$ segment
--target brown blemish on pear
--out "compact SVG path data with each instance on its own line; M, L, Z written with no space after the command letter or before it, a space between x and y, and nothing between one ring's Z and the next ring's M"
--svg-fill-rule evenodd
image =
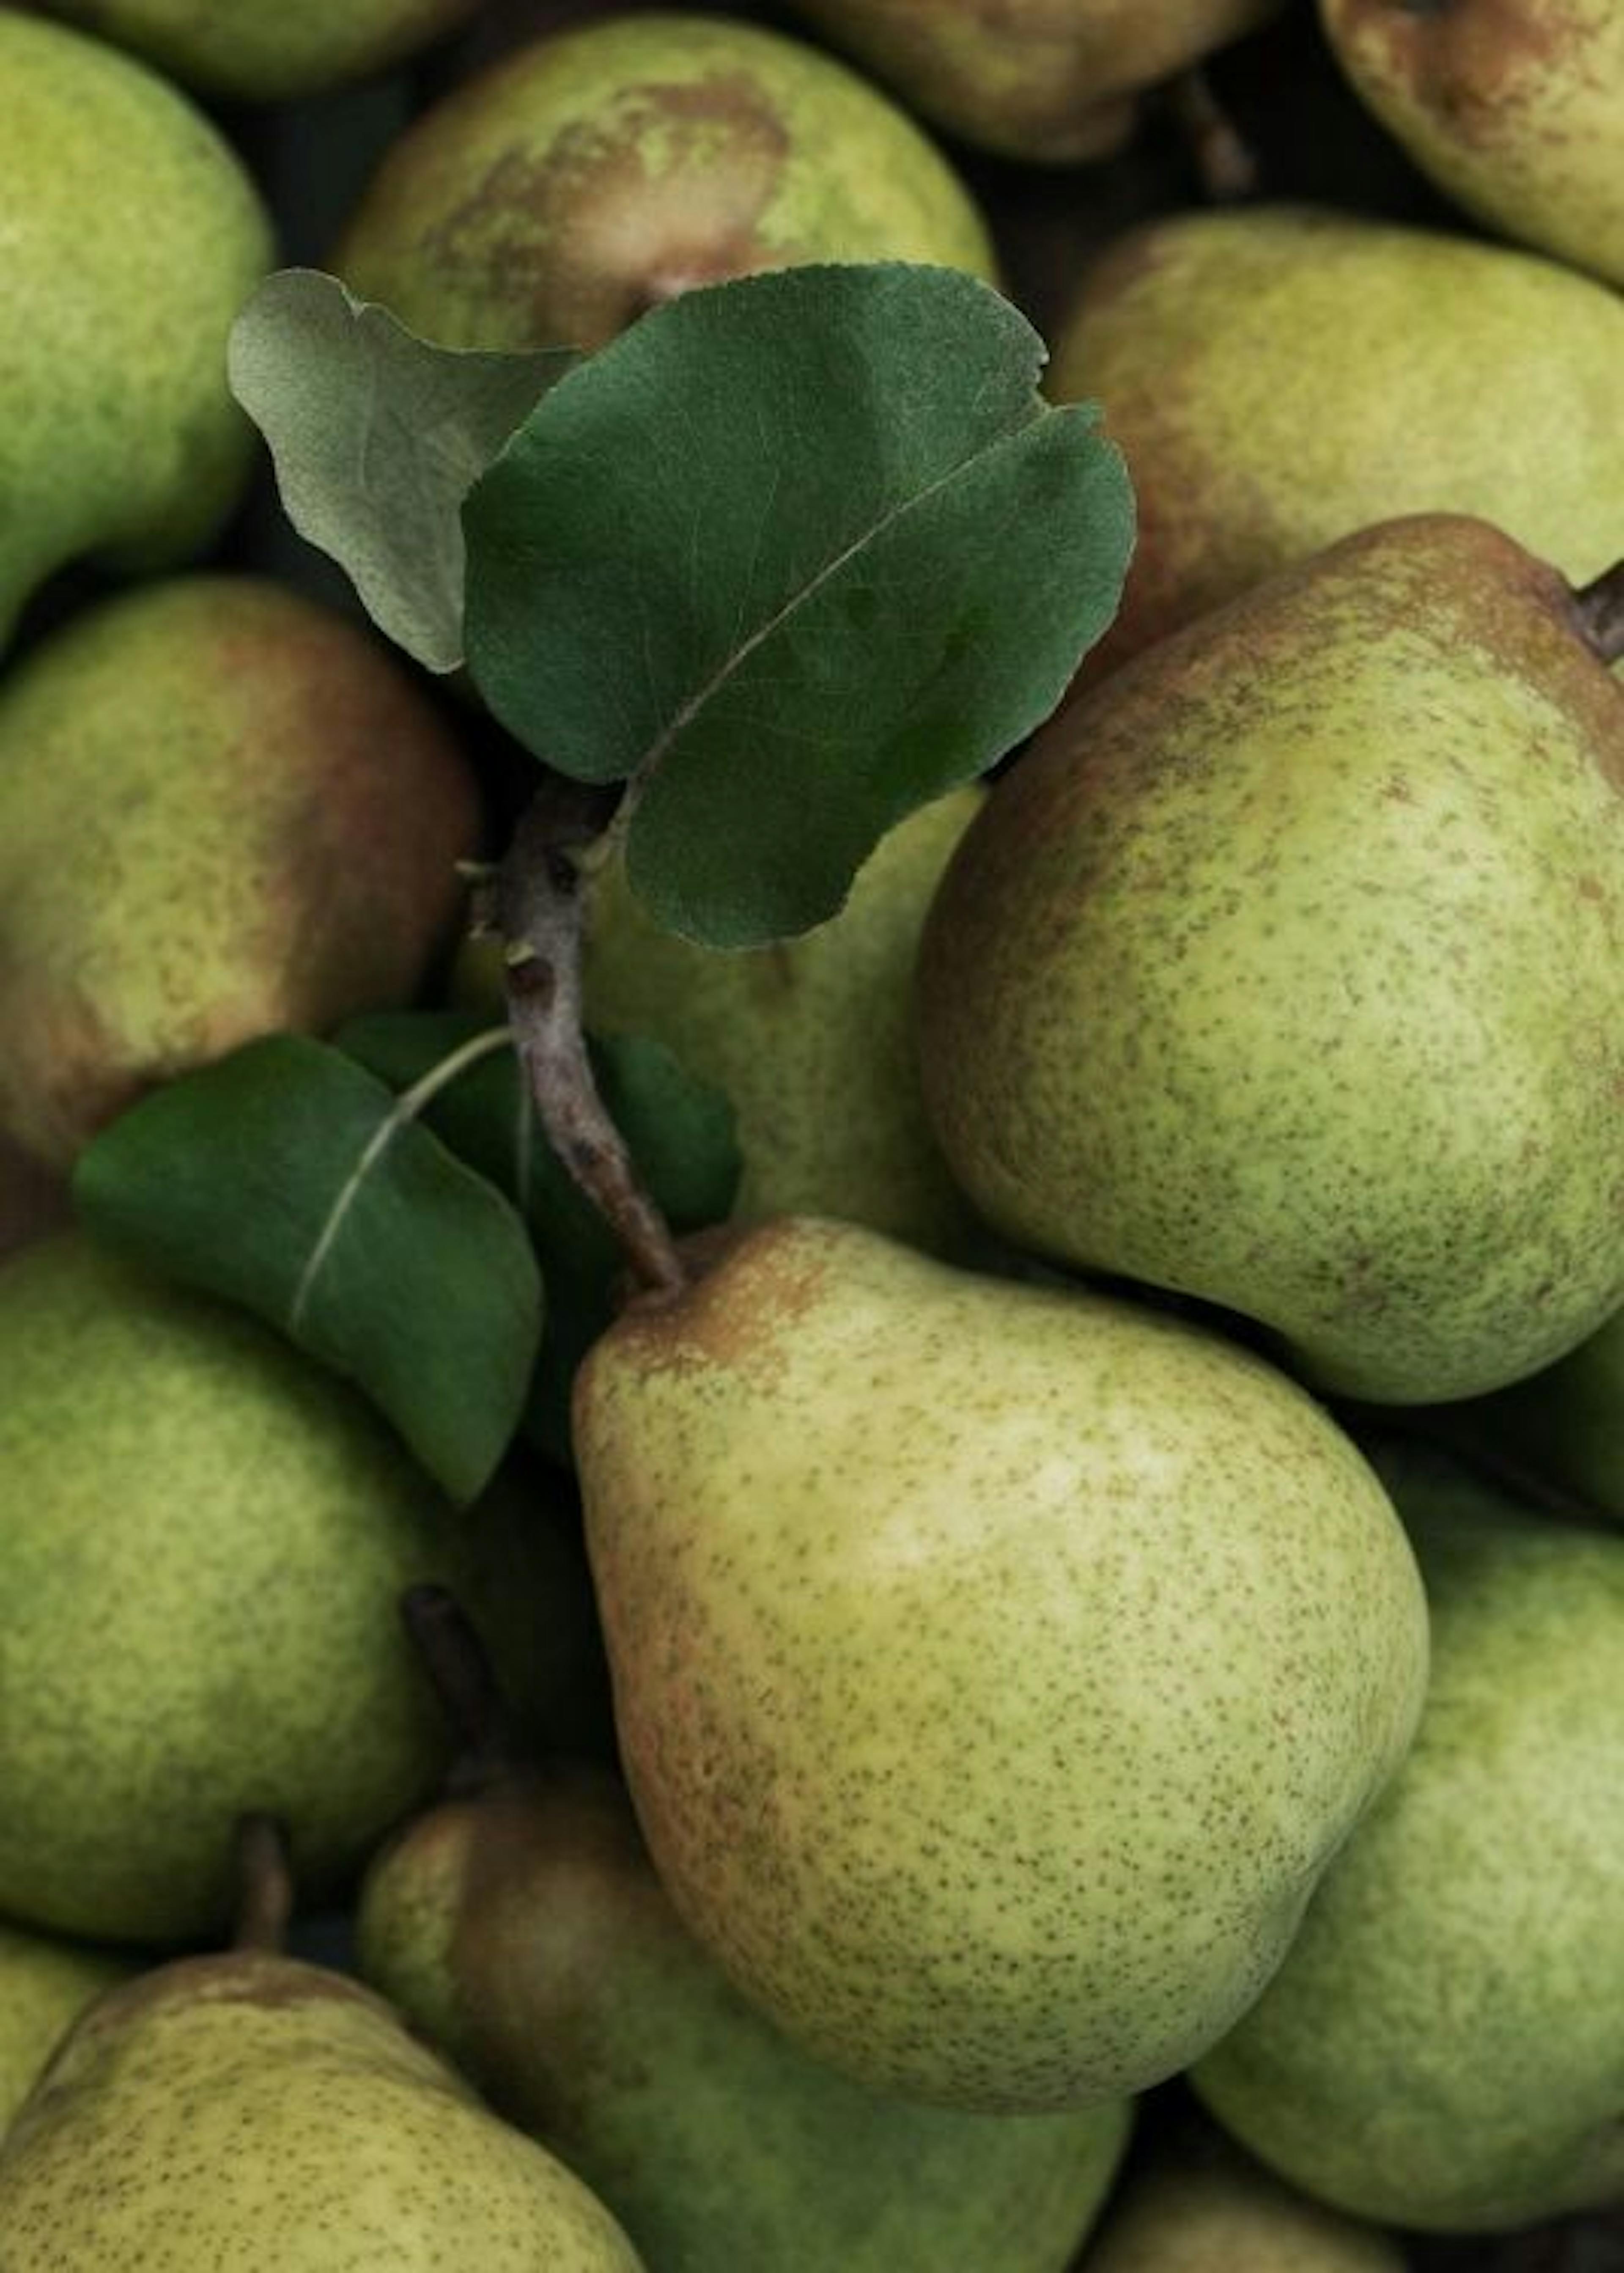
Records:
M1343 0L1340 19L1350 39L1363 44L1381 75L1411 86L1417 98L1464 139L1486 146L1505 135L1531 73L1543 75L1560 66L1563 52L1573 41L1575 27L1568 0Z

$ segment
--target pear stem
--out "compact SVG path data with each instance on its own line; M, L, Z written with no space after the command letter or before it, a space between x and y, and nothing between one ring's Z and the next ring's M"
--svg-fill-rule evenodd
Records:
M520 1753L510 1704L497 1678L483 1642L455 1595L443 1587L425 1583L408 1589L400 1600L400 1615L409 1639L424 1665L456 1744L457 1752L447 1782L447 1791L455 1797L483 1789L513 1768Z
M266 1813L249 1813L238 1819L234 1837L237 1898L231 1946L236 1951L279 1954L284 1952L294 1907L294 1884L286 1829L277 1819Z
M1620 561L1590 582L1575 591L1575 603L1585 638L1604 664L1613 664L1624 659L1624 560Z
M680 1293L688 1281L670 1227L640 1179L624 1140L602 1102L587 1052L582 1022L581 947L584 914L577 854L601 836L614 808L602 791L553 776L544 784L522 818L486 896L490 923L504 941L509 1019L546 1136L561 1165L607 1222L642 1287L659 1294Z
M1215 91L1204 69L1194 65L1171 82L1165 93L1168 106L1209 203L1222 206L1233 205L1259 195L1262 184L1261 162Z

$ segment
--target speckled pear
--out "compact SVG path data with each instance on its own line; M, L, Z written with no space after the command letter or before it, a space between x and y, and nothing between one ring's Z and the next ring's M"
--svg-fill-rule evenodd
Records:
M248 1953L177 1962L103 1998L64 2044L0 2150L0 2258L10 2273L208 2273L247 2264L284 2273L440 2273L453 2266L491 2273L640 2273L640 2259L602 2206L557 2160L488 2113L465 2083L410 2035L380 1999L339 1975L275 1954Z
M1056 400L1097 399L1134 475L1140 533L1119 616L1083 669L1089 679L1208 611L1362 527L1395 515L1447 510L1486 518L1579 583L1605 570L1620 551L1624 425L1616 414L1617 372L1624 364L1624 301L1550 260L1456 236L1305 207L1260 206L1156 220L1126 237L1087 274L1077 304L1057 336L1048 390Z
M990 278L995 261L986 228L968 192L925 136L881 94L832 58L760 26L677 13L623 16L553 35L520 49L432 108L391 148L328 263L358 295L384 303L418 334L456 347L505 349L601 345L652 305L688 287L805 261L899 259L957 266Z
M313 1902L337 1891L387 1828L430 1795L450 1749L434 1699L397 1625L400 1591L420 1580L455 1584L499 1648L517 1625L528 1677L520 1693L540 1707L565 1667L579 1667L574 1564L547 1551L533 1501L516 1541L514 1508L494 1497L472 1519L454 1514L359 1396L247 1315L128 1271L72 1233L27 1249L0 1272L0 1599L5 1603L0 1690L0 1914L71 1933L135 1942L172 1942L216 1930L229 1904L221 1827L245 1809L272 1808L287 1819L302 1878Z
M1438 515L1382 524L1321 554L1156 648L1069 707L995 791L952 862L924 929L918 1013L927 1106L952 1167L973 1201L1007 1236L1051 1257L1206 1299L1272 1328L1318 1384L1377 1402L1434 1402L1479 1392L1550 1364L1624 1301L1624 1212L1613 1129L1624 1074L1624 698L1563 580L1484 522Z
M248 475L251 431L226 387L225 341L237 311L273 258L266 216L249 176L211 123L176 88L105 43L11 8L0 8L0 116L4 116L4 358L0 369L0 646L25 601L56 569L87 554L124 568L183 561L211 541Z
M1136 0L793 0L801 15L894 87L910 108L968 142L1025 161L1065 164L1108 155L1121 145L1134 124L1136 97L1276 14L1282 0L1160 0L1148 8Z
M1414 1748L1403 1770L1326 1875L1286 1962L1256 2007L1194 2071L1198 2090L1224 2124L1288 2179L1348 2211L1427 2231L1508 2230L1624 2198L1624 1817L1618 1803L1624 1758L1624 1538L1548 1519L1426 1452L1401 1448L1379 1463L1422 1560L1433 1624L1433 1684Z
M482 815L473 771L440 717L381 643L329 610L261 579L213 573L155 581L92 608L33 649L0 686L0 1130L42 1161L64 1167L102 1124L153 1084L270 1031L324 1031L347 1016L409 1001L464 898L456 863L476 850Z
M473 15L484 0L282 0L270 7L262 0L213 0L204 8L194 0L36 0L42 8L142 56L165 71L209 94L241 100L279 101L320 93L396 63Z
M505 2116L555 2149L600 2195L659 2273L715 2273L715 2268L795 2268L795 2273L940 2273L944 2266L998 2267L998 2273L1058 2273L1070 2262L1109 2185L1128 2132L1129 2111L1118 2101L1076 2114L994 2119L924 2108L871 2093L803 2054L751 2008L683 1929L650 1866L624 1790L608 1776L559 1770L507 1777L473 1796L450 1799L406 1830L372 1867L356 1924L362 1970Z
M1624 287L1624 11L1615 0L1319 0L1324 32L1355 89L1423 172L1468 212L1493 229Z
M65 2031L94 1999L130 1975L131 1962L104 1952L31 1932L0 1921L0 2134L2 2137Z
M1006 2113L1079 2107L1134 2091L1184 2066L1244 2011L1282 1959L1319 1873L1404 1753L1425 1683L1426 1616L1409 1546L1366 1463L1310 1399L1260 1360L1201 1332L1120 1301L971 1277L850 1226L789 1219L744 1234L676 1300L632 1306L595 1347L576 1381L575 1444L624 1760L655 1865L690 1930L787 2035L870 2086L943 2105Z
M1396 2242L1370 2225L1354 2222L1284 2186L1261 2167L1206 2133L1179 2131L1141 2167L1087 2258L1084 2273L1404 2273L1404 2261Z

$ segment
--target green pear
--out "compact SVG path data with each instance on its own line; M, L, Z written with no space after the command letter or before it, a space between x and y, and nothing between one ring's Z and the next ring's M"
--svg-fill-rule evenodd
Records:
M1439 1416L1468 1450L1521 1473L1530 1488L1552 1488L1572 1501L1575 1509L1624 1522L1624 1310L1620 1310L1554 1365L1504 1390Z
M215 0L200 8L195 0L37 0L47 11L134 51L179 79L214 95L253 101L283 100L322 92L395 64L470 17L483 0L282 0L272 8L260 0Z
M1120 146L1134 123L1136 96L1277 14L1282 0L1159 0L1149 9L1139 0L794 0L799 13L897 90L911 109L974 145L1029 162L1066 164L1108 155Z
M1354 88L1418 168L1465 210L1500 231L1624 287L1624 9L1611 0L1319 0L1323 30Z
M499 1647L516 1623L535 1668L520 1687L541 1712L553 1677L579 1663L576 1566L545 1546L533 1502L519 1543L508 1543L516 1510L498 1497L476 1519L457 1518L356 1393L246 1315L135 1274L71 1234L15 1255L0 1273L0 1597L5 1604L0 1691L0 1910L28 1923L110 1941L172 1941L208 1933L221 1919L229 1896L218 1827L248 1808L283 1814L312 1898L340 1887L383 1833L432 1793L450 1749L433 1698L397 1626L397 1597L417 1580L457 1584Z
M884 839L862 869L840 914L802 937L754 951L712 951L660 928L632 891L617 856L587 872L583 964L584 1011L592 1032L640 1034L663 1042L691 1073L720 1087L733 1103L744 1170L733 1212L745 1220L800 1212L859 1222L932 1252L962 1253L974 1240L968 1210L948 1175L925 1119L912 1045L912 971L924 917L946 863L984 794L972 787L954 792L910 816ZM463 954L457 983L463 1000L496 1009L500 1001L499 958L476 941Z
M1441 515L1381 524L1318 555L1153 649L1068 708L995 791L950 866L925 926L918 1009L927 1106L958 1181L995 1227L1046 1255L1220 1303L1274 1330L1318 1383L1379 1403L1434 1402L1484 1392L1554 1361L1624 1302L1624 1229L1612 1129L1624 1076L1624 688L1585 636L1574 595L1557 575L1484 523Z
M455 863L477 849L480 806L472 771L437 714L381 644L333 612L259 579L214 574L168 580L114 597L43 641L0 685L0 1129L48 1164L68 1164L95 1129L153 1084L268 1031L322 1031L350 1013L405 1002L415 991L463 896Z
M1411 1759L1323 1879L1289 1957L1256 2007L1195 2070L1197 2089L1225 2126L1293 2182L1351 2211L1422 2229L1495 2232L1624 2198L1624 1818L1619 1804L1624 1719L1624 1539L1553 1520L1412 1448L1384 1457L1381 1467L1418 1547L1426 1580L1434 1639L1431 1692Z
M1620 551L1624 427L1617 415L1617 373L1624 360L1624 306L1615 295L1542 259L1441 234L1306 208L1261 207L1158 220L1126 237L1088 274L1079 304L1059 334L1049 388L1057 400L1097 399L1134 474L1140 531L1120 614L1084 671L1089 678L1328 544L1382 519L1424 511L1461 512L1489 520L1578 582L1603 571Z
M7 345L0 378L0 646L27 596L61 566L87 554L126 568L179 561L204 549L234 504L250 469L251 430L228 394L224 352L230 322L273 256L266 214L246 172L212 124L173 86L101 42L7 7L0 10L0 109L5 117L4 317Z
M1100 2238L1084 2259L1080 2273L1403 2273L1403 2260L1396 2243L1372 2227L1351 2221L1283 2186L1270 2174L1208 2134L1179 2133L1136 2175Z
M10 2273L214 2273L228 2266L261 2266L281 2273L441 2273L452 2266L505 2273L639 2273L639 2258L602 2206L550 2155L493 2118L453 2071L414 2039L390 2008L356 1982L275 1954L248 1952L178 1961L101 1999L59 2050L0 2151L0 2261Z
M688 1928L790 2037L873 2088L964 2110L1033 2113L1122 2097L1186 2064L1246 2009L1285 1953L1318 1874L1403 1754L1425 1686L1426 1626L1420 1587L1403 1533L1367 1467L1315 1404L1260 1360L1189 1326L1116 1300L970 1277L852 1226L789 1219L747 1234L676 1300L634 1304L595 1347L577 1378L574 1437L625 1764L653 1859Z
M602 2197L660 2273L712 2273L715 2267L791 2267L798 2273L938 2273L944 2266L994 2267L1001 2273L1063 2273L1104 2196L1127 2134L1128 2110L1119 2101L1077 2114L999 2119L937 2111L879 2097L803 2055L748 2006L683 1929L650 1866L623 1789L609 1777L564 1772L509 1778L474 1797L451 1799L406 1831L372 1867L357 1922L362 1972L511 2120L547 2144Z
M17 1928L0 1921L0 2137L4 2134L63 2035L91 2001L131 1972L131 1961Z
M843 65L780 34L745 23L673 14L622 17L534 41L438 103L393 146L350 221L330 263L357 294L385 304L415 331L452 346L500 349L600 345L648 308L689 286L802 262L894 259L936 263L992 276L994 259L984 221L955 175L910 121Z

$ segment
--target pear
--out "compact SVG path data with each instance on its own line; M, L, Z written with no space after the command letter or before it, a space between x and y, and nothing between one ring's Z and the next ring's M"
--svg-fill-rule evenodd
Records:
M586 874L583 982L586 1020L593 1033L643 1035L663 1042L691 1073L722 1089L734 1106L744 1168L733 1213L743 1220L797 1212L836 1216L950 1257L969 1250L976 1234L927 1125L912 1045L912 972L923 918L947 861L984 795L979 787L956 791L909 817L886 837L862 869L840 914L802 937L758 950L712 951L659 927L632 891L619 857L605 858ZM457 983L461 1000L495 1009L501 1004L499 958L475 941L461 957Z
M1140 2171L1081 2267L1081 2273L1403 2273L1403 2261L1396 2243L1373 2227L1351 2221L1282 2185L1266 2172L1206 2133L1179 2134Z
M356 1982L274 1953L251 1950L176 1962L101 1999L60 2049L0 2150L0 2259L9 2273L208 2273L250 2263L283 2273L437 2273L453 2265L501 2273L640 2273L637 2255L602 2205L553 2157L488 2114L465 2083L410 2035L390 2008Z
M1624 1316L1621 1309L1553 1366L1486 1399L1440 1415L1468 1450L1520 1473L1532 1489L1554 1489L1580 1510L1624 1522Z
M1624 12L1614 0L1565 0L1554 10L1543 0L1319 0L1325 34L1354 88L1418 167L1449 197L1490 227L1624 287Z
M553 1675L580 1662L573 1635L583 1609L568 1552L539 1546L538 1510L528 1505L520 1543L509 1543L516 1510L499 1497L474 1519L458 1519L356 1394L245 1314L159 1284L67 1234L12 1257L0 1274L0 1599L5 1602L0 1682L0 1910L26 1923L105 1940L167 1942L208 1933L228 1905L218 1827L244 1808L270 1807L285 1815L313 1899L337 1889L388 1827L432 1793L450 1749L430 1692L397 1628L394 1606L402 1587L420 1580L454 1580L497 1643L520 1622L531 1670L522 1692L543 1711Z
M689 1929L787 2035L872 2088L964 2110L1036 2113L1120 2097L1184 2066L1245 2010L1283 1955L1318 1874L1403 1754L1425 1684L1426 1617L1411 1556L1387 1500L1353 1447L1304 1394L1250 1354L1125 1302L970 1277L856 1227L787 1219L745 1234L677 1299L633 1305L595 1347L576 1380L574 1438L625 1765L655 1864Z
M1089 679L1280 570L1372 522L1414 512L1454 511L1487 519L1579 582L1604 570L1620 551L1624 428L1616 413L1617 371L1624 362L1624 307L1615 295L1542 259L1433 232L1301 207L1256 208L1160 219L1126 236L1088 273L1079 303L1059 332L1049 389L1057 400L1097 399L1131 468L1138 502L1139 541L1119 618L1084 669Z
M1224 2124L1291 2180L1349 2211L1426 2230L1498 2231L1624 2198L1624 1814L1619 1807L1624 1725L1624 1539L1555 1522L1413 1448L1381 1461L1423 1563L1433 1621L1433 1663L1428 1702L1411 1759L1323 1879L1290 1956L1256 2007L1194 2071L1197 2089Z
M715 2267L790 2267L798 2273L938 2273L945 2266L998 2267L999 2273L1063 2273L1104 2196L1127 2134L1128 2111L1119 2101L1077 2114L997 2119L927 2109L879 2097L803 2055L747 2005L682 1928L647 1858L625 1793L610 1777L564 1768L505 1775L474 1796L451 1798L405 1831L372 1866L357 1921L361 1970L508 2119L547 2144L595 2189L660 2273L711 2273Z
M842 65L782 35L740 22L672 13L617 18L532 42L441 101L394 145L350 221L330 264L360 296L384 303L415 331L452 346L495 349L601 345L649 307L689 286L801 262L894 259L939 263L991 276L994 258L983 220L955 176L910 120Z
M93 1999L131 1972L130 1960L25 1931L0 1921L0 2137L5 2132L64 2031Z
M895 88L913 109L974 145L1029 162L1063 164L1108 155L1119 147L1134 124L1136 95L1157 82L1169 79L1277 13L1282 0L1159 0L1149 9L1139 0L794 0L800 14Z
M66 1180L48 1171L0 1135L0 1259L51 1231L64 1227L71 1219L71 1196Z
M1624 1081L1624 689L1590 642L1585 610L1556 574L1483 522L1439 515L1381 524L1318 555L1149 652L1065 711L994 792L951 864L925 926L918 1011L927 1105L950 1164L972 1201L1006 1234L1049 1256L1220 1303L1273 1329L1317 1383L1378 1403L1434 1402L1478 1393L1553 1362L1624 1302L1624 1221L1611 1129Z
M26 597L61 566L88 554L127 568L181 561L207 545L236 499L250 468L251 430L228 394L224 352L230 322L273 256L266 216L248 176L215 129L177 90L101 42L7 7L0 10L0 110L5 117L5 358L0 372L0 646Z
M183 81L215 95L253 101L282 100L319 93L392 65L470 17L483 0L347 0L338 8L328 0L283 0L273 9L259 0L215 0L202 9L192 0L40 0L45 9L136 52Z
M414 994L462 897L455 863L476 849L480 807L471 769L438 716L381 644L330 611L257 578L198 574L151 584L93 608L38 646L0 686L0 1129L47 1164L66 1165L95 1129L153 1084L268 1031L323 1029L352 1012L403 1002Z

